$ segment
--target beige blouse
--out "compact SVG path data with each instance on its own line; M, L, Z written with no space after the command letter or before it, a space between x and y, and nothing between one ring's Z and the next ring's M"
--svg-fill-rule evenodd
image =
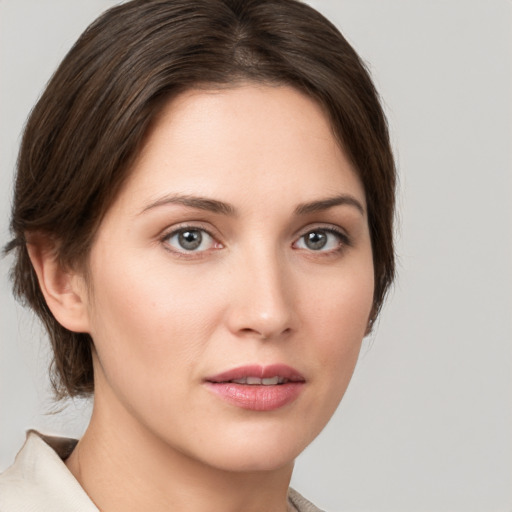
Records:
M17 456L13 465L0 475L0 512L100 512L66 466L63 461L69 456L77 441L73 439L44 436L34 431L29 431L25 443ZM322 512L291 488L288 495L288 512Z

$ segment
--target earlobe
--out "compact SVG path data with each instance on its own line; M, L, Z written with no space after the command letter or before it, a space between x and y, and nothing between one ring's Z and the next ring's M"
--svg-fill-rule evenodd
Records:
M87 304L87 290L82 276L75 272L63 267L58 258L55 247L55 243L49 236L31 235L27 242L27 250L38 279L39 285L48 306L57 321L64 327L71 331L78 332L89 332L89 322Z
M373 330L375 319L375 311L373 307L369 317L367 324L366 330L364 336L365 337L371 334Z

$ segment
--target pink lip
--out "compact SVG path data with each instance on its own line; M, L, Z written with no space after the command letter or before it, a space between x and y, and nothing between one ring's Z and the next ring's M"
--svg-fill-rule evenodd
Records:
M206 378L205 383L208 389L216 394L229 403L243 409L258 411L271 411L282 407L294 401L299 395L305 383L304 377L296 370L286 365L277 364L268 366L252 365L235 368ZM287 382L275 385L251 385L234 383L229 381L246 377L270 378L276 376L284 378Z
M267 366L255 365L250 365L234 368L216 375L207 377L205 380L213 383L219 383L251 376L251 377L268 378L279 376L291 381L299 381L304 382L304 377L295 369L289 366L281 364L275 364Z

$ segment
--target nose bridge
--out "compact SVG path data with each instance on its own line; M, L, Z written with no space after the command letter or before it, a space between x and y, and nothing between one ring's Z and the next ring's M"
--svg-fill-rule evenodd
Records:
M285 258L274 245L267 243L250 244L240 255L241 264L237 266L236 279L236 290L233 295L230 321L231 329L239 333L253 334L265 338L276 337L294 328L294 310L292 285Z

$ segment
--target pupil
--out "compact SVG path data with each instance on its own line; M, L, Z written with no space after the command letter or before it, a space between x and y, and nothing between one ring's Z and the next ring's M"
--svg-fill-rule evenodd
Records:
M179 243L184 249L191 250L197 249L200 245L202 241L202 234L198 231L184 231L179 234Z
M321 232L311 232L306 235L306 240L305 242L307 247L311 249L316 250L323 248L327 242L327 237L325 233Z

